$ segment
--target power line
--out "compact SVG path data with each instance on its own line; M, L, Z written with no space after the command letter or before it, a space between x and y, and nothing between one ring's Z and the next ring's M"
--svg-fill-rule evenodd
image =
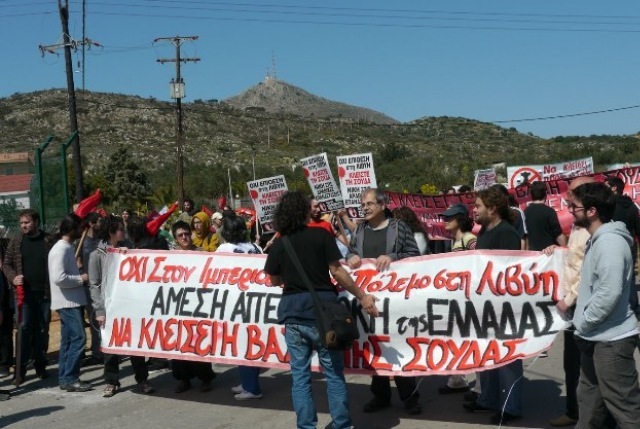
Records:
M334 21L295 20L279 19L244 18L183 15L170 14L168 15L158 14L128 13L97 11L93 13L97 15L154 18L186 19L199 20L237 22L247 22L289 24L322 25L341 26L350 26L384 28L411 28L418 29L422 28L472 30L507 31L557 32L584 33L630 33L635 34L640 33L640 29L634 30L612 29L599 29L577 28L573 29L561 28L524 27L474 26L450 25L385 23Z
M489 122L497 124L504 123L530 122L535 121L549 120L566 118L584 116L628 110L640 108L640 105L635 105L631 106L617 108L607 109L595 111L570 114L568 114L551 116L531 118L506 120L490 121Z

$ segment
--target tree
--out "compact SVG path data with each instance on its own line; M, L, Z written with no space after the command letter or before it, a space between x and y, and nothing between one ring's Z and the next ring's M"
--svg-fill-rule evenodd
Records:
M116 204L120 207L133 207L135 203L145 200L150 193L148 180L146 174L137 163L133 161L126 147L121 146L109 159L103 174L104 179L111 184L110 189L105 189L107 201Z
M17 219L20 209L15 199L12 198L0 197L0 223L6 226L13 225L17 225Z

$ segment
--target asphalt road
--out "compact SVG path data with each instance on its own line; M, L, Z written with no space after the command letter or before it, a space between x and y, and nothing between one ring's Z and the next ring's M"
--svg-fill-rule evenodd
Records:
M229 388L239 383L235 367L214 365L217 375L211 392L201 393L196 381L192 390L179 394L172 393L176 383L168 369L152 372L149 378L158 391L149 397L135 392L133 375L129 362L124 362L121 369L123 390L112 398L102 398L102 368L97 366L82 369L82 379L94 385L94 390L86 393L67 393L58 389L55 364L50 367L51 377L45 381L36 380L33 371L29 371L27 381L18 389L13 391L12 399L0 403L0 428L64 428L68 429L119 428L144 429L161 428L254 429L295 428L295 418L291 405L290 376L287 371L271 370L261 375L264 397L259 400L236 402ZM469 428L493 427L489 424L490 414L471 414L462 409L462 395L439 395L437 390L447 379L435 376L423 378L419 387L423 412L418 416L407 416L395 392L392 407L375 414L364 414L361 409L371 396L368 388L370 377L349 375L348 380L353 422L358 429ZM564 412L564 394L562 360L562 336L559 335L547 358L528 359L525 363L524 399L525 403L524 417L507 427L532 428L549 428L548 420ZM324 428L331 420L327 409L325 384L321 374L315 374L314 389L319 417L318 428ZM0 388L8 389L10 379L0 379ZM640 364L640 356L636 352L636 362Z

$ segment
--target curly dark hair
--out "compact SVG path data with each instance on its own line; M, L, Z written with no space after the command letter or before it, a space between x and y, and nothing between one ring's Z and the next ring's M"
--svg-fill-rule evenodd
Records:
M282 235L289 235L305 228L309 219L311 207L310 201L302 191L289 191L282 196L274 212L274 225L276 230Z
M500 217L500 218L513 224L514 215L509 206L509 201L507 196L499 189L493 186L477 192L476 197L482 200L483 204L488 208L494 208Z
M115 234L120 227L124 228L124 221L119 217L111 214L103 218L100 226L100 230L97 237L104 241L108 241L111 234Z
M223 216L222 227L220 234L225 241L233 244L244 243L248 241L247 227L244 219L234 214L233 216Z
M397 208L393 210L393 217L397 219L401 220L407 224L413 233L420 232L424 234L427 238L427 233L422 224L413 210L406 206L402 206Z

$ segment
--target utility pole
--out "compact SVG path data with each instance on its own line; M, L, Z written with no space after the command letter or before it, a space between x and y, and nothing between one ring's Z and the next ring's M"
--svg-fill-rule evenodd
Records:
M67 81L71 133L77 132L78 128L75 91L71 51L71 39L69 35L69 28L68 23L69 15L68 0L65 0L65 5L63 6L61 0L58 0L59 11L62 25ZM72 148L74 161L75 191L75 199L79 204L84 198L83 174L80 153L80 147L79 134L77 134L72 144Z
M184 201L184 170L183 147L183 135L181 99L185 97L184 86L184 82L181 76L181 63L194 62L200 61L200 58L191 57L183 58L181 56L180 48L185 41L194 41L198 39L198 36L177 36L173 37L162 37L154 39L154 43L161 41L169 41L176 47L176 55L175 59L161 58L156 61L162 64L172 62L176 62L176 77L170 81L170 97L176 99L176 145L177 165L176 169L178 198L181 208Z

